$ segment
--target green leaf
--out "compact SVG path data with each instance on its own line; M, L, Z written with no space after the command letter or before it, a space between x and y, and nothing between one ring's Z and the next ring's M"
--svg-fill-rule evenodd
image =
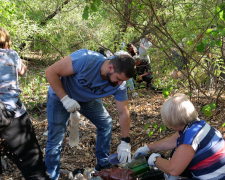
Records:
M159 131L160 134L162 130L162 129L160 126Z
M129 4L128 7L128 9L131 9L131 4Z
M168 91L172 91L173 89L173 87L172 86L168 86L167 89Z
M188 93L188 97L189 95L191 98L192 94L193 93Z
M162 130L166 130L167 129L165 125L163 124L161 124L161 128Z
M217 30L213 30L212 35L215 37L213 38L217 38L219 33L219 31Z
M101 5L101 0L97 0L96 3L98 7Z
M211 47L215 46L216 43L215 40L212 40L210 44Z
M213 29L207 29L205 33L208 35L212 33L213 31Z
M145 130L147 130L149 126L149 124L146 124L145 126Z
M222 47L222 41L220 40L216 40L216 45L220 47Z
M192 45L195 43L192 41L187 41L187 45L191 46Z
M220 32L221 36L225 36L225 28L223 28Z
M165 48L161 48L160 51L163 51L167 49L166 46Z
M97 10L97 8L94 3L91 3L91 8L95 13Z
M206 111L205 114L208 118L211 114L211 111Z
M221 126L224 127L225 127L225 123Z
M167 43L169 46L171 44L171 40L170 39Z
M153 126L156 130L157 126L156 121L155 123L154 121Z
M205 113L207 111L211 111L211 107L209 105L205 105L204 107L203 105L202 112L203 113Z
M223 26L219 24L218 23L217 28L218 30L222 30L223 28Z
M132 1L132 3L135 7L136 3L136 2Z
M222 11L219 13L219 17L223 20L225 21L225 5L223 4L221 4L221 5L217 7L217 12Z
M163 94L165 98L168 98L169 94L169 91L167 89L163 88Z
M88 16L88 11L83 10L85 11L84 12L82 16L83 19L87 20L89 15Z
M203 52L205 48L205 44L201 41L199 41L196 46L196 48L197 52L202 53Z
M211 109L216 109L216 105L217 104L213 103L209 105Z
M149 133L149 137L150 137L154 134L153 133L152 129Z

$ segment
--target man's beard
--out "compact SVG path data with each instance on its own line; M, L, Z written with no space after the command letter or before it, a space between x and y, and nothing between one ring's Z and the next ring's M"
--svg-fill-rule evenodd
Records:
M107 78L109 85L110 85L114 87L118 85L118 82L112 82L110 78L110 76L114 73L107 73Z

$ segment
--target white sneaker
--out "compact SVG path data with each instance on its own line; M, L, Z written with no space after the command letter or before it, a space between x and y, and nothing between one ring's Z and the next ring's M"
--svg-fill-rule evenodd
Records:
M132 93L132 97L138 96L138 94L139 93L136 92Z

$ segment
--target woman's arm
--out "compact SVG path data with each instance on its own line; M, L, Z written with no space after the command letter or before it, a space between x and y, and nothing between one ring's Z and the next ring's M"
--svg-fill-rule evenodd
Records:
M191 145L185 144L183 144L178 147L170 161L160 157L158 157L155 163L156 166L162 171L167 174L173 175L174 176L178 176L185 170L192 160L195 154L195 152Z
M176 147L176 143L179 136L179 134L177 131L176 133L168 138L163 139L152 143L147 145L150 150L158 151L162 151L174 149Z
M26 69L26 68L25 64L21 63L23 64L20 66L22 66L20 71L18 71L18 75L21 76L25 73Z

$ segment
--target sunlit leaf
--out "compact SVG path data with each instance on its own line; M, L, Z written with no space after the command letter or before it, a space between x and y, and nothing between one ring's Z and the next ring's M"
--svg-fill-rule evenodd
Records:
M156 130L157 126L156 121L155 123L154 121L153 126Z
M211 111L206 111L205 114L208 118L211 114Z
M211 109L216 109L216 105L217 104L213 103L209 105Z
M152 129L149 133L149 137L150 137L154 134L153 133Z
M224 127L225 127L225 123L221 126Z
M191 46L192 45L194 44L194 41L187 41L187 45Z
M205 33L208 35L212 33L213 29L207 29Z
M205 113L207 111L211 111L211 107L209 105L205 105L204 107L203 105L202 112L203 113Z
M217 7L217 12L220 12L219 14L219 17L223 20L225 21L225 5L224 4L221 4L220 6ZM220 11L221 11L221 12Z

